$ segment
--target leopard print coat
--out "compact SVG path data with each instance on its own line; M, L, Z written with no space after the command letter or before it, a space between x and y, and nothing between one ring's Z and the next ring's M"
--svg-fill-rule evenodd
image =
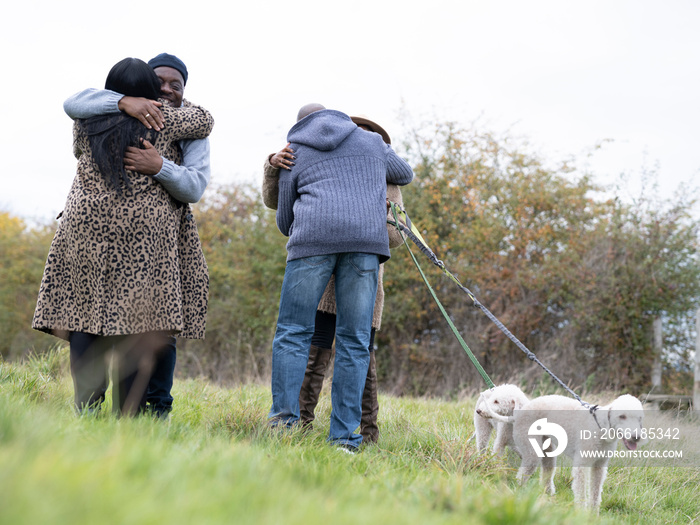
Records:
M188 338L204 338L209 285L208 272L196 226L190 207L174 200L161 185L150 176L127 171L132 187L122 186L122 194L117 193L105 180L93 162L88 139L77 121L74 126L74 152L78 160L77 172L47 258L32 325L36 329L66 339L71 332L77 331L105 336L164 331ZM162 107L166 125L152 140L154 146L163 157L179 163L182 157L176 142L182 139L199 139L207 137L213 128L213 117L201 107L189 104L180 108Z

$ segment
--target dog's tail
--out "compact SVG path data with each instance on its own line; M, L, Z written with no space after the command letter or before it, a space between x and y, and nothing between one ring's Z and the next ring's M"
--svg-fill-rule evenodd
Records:
M491 418L497 421L510 424L514 423L514 416L503 416L499 414L490 411L487 406L487 410Z

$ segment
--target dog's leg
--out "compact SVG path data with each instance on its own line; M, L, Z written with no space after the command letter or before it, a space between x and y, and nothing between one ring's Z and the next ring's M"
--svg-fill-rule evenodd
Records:
M597 465L591 468L590 477L590 487L589 504L596 512L599 508L602 500L602 493L603 485L607 475L607 462Z
M540 463L540 460L532 449L528 449L524 448L522 455L521 464L516 477L517 481L521 485L525 484L535 471Z
M508 445L516 454L517 452L518 457L522 458L522 455L515 440L513 433L513 425L506 425L504 428L504 433L507 447Z
M496 436L494 442L493 449L493 453L497 456L501 456L505 453L505 449L508 441L508 438L505 426L506 424L502 423L498 423L496 430Z
M545 457L541 459L541 465L542 469L540 475L541 483L544 487L547 494L554 495L556 492L554 483L554 479L556 463L556 457Z
M537 468L540 460L530 444L527 433L527 430L532 422L526 419L520 421L516 421L513 427L513 436L516 447L520 453L521 463L516 477L517 481L520 485L524 485L532 475Z
M486 419L475 413L474 418L475 433L476 439L477 449L479 453L483 453L487 450L492 428L491 423Z
M574 465L572 469L572 489L574 496L574 505L577 507L582 507L586 506L589 499L588 491L589 485L588 480L590 473L590 467L578 466Z
M517 474L516 479L520 485L524 485L526 483L537 468L538 464L537 458L534 458L534 460L531 459L527 460L523 460Z

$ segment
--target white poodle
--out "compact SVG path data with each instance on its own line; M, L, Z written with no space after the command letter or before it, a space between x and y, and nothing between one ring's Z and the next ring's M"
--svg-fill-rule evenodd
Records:
M635 451L642 436L643 408L639 400L630 395L622 395L608 405L599 407L592 412L574 399L556 395L534 398L520 410L515 410L513 432L516 445L520 451L522 460L516 479L523 485L538 467L542 465L541 480L549 494L555 494L555 489L553 481L556 456L564 452L573 459L572 484L575 505L594 508L597 512L601 502L602 489L610 457L617 448L618 438L622 440L627 449Z
M496 429L496 435L492 450L495 455L500 456L504 454L507 445L517 452L513 438L513 424L512 417L515 410L520 409L528 402L528 398L517 386L510 384L502 384L481 393L475 408L474 421L477 449L482 454L487 448L492 430Z

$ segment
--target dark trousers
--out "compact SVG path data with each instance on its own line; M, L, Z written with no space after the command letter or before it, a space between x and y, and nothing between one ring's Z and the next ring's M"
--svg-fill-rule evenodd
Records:
M156 358L161 351L168 345L169 335L157 332L122 336L101 336L80 332L73 332L70 336L70 359L75 395L75 405L78 410L98 410L104 400L109 381L109 358L113 356L112 369L113 393L113 410L118 414L135 415L144 411L146 407L146 394Z
M311 344L320 348L324 348L328 349L332 348L335 336L336 320L336 315L327 312L317 311L316 313L314 331ZM370 335L369 348L370 353L374 351L374 341L376 329L372 327Z
M148 385L147 394L148 409L157 416L162 417L167 416L172 409L173 398L171 394L171 390L173 385L174 372L176 363L176 338L173 336L169 336L165 347L161 350L156 358L155 365Z

